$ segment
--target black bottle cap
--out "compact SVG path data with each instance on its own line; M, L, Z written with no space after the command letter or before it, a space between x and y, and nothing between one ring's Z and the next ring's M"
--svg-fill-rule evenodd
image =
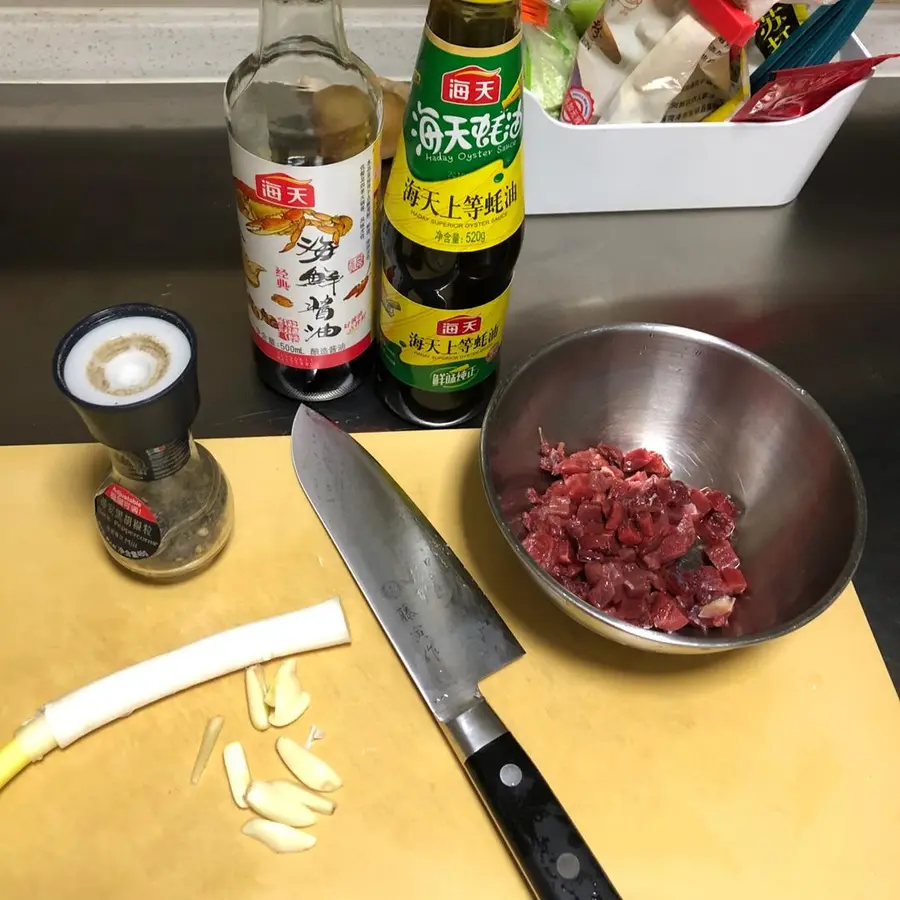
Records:
M170 310L148 304L124 304L100 310L80 321L62 338L53 355L53 373L56 384L81 416L93 437L109 448L120 451L139 452L185 438L198 412L200 400L196 366L197 340L192 326L183 318ZM98 386L96 378L105 379L105 368L94 365L103 347L110 351L113 341L133 339L136 334L155 352L156 356L145 354L148 359L159 361L156 380L162 386L155 392L152 384L135 394L136 400L129 402L127 391L106 390L109 402L96 402L92 397L102 400L105 391ZM89 358L94 376L92 381L87 363L84 369L84 384L80 386L67 383L66 362L79 342L102 326L110 333ZM137 317L160 320L158 331L168 331L172 337L177 337L170 326L175 326L186 341L178 339L178 353L172 352L163 341L128 328L126 320ZM122 322L121 330L115 328L116 322ZM81 356L86 344L78 349ZM71 370L68 379L75 381Z

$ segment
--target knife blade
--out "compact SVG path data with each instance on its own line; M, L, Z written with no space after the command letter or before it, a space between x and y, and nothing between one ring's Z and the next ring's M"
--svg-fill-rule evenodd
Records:
M300 485L411 678L468 773L536 897L555 900L620 900L620 897L538 769L479 692L479 682L524 655L522 647L446 542L380 464L355 440L324 417L301 404L294 419L291 435L292 462Z

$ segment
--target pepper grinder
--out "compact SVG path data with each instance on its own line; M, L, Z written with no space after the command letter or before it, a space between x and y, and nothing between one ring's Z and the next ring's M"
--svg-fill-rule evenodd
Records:
M191 576L209 565L224 548L233 527L233 505L229 483L215 458L192 438L190 430L199 409L196 335L189 322L172 311L147 304L124 304L101 310L80 321L63 337L54 354L53 367L56 384L81 416L92 436L107 448L112 468L94 496L94 512L100 535L112 558L131 572L159 582Z

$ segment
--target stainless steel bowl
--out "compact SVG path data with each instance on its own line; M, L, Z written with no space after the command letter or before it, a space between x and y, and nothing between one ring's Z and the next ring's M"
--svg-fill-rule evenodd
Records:
M626 324L580 331L555 341L532 356L499 388L486 414L481 437L482 478L492 512L511 547L544 594L584 626L620 643L662 653L695 653L721 651L762 642L796 630L824 611L846 587L862 555L866 526L865 494L857 467L840 433L813 398L776 368L739 347L698 331L656 324ZM729 625L718 634L686 633L668 634L642 629L605 614L563 588L531 559L521 546L527 487L546 486L549 478L539 470L539 427L550 442L564 441L570 451L603 441L629 449L641 446L661 452L673 469L673 476L700 486L708 485L732 494L742 509L735 540L750 591L736 606Z

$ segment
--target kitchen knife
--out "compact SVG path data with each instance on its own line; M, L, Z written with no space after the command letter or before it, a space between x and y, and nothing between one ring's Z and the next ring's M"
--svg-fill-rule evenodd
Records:
M301 486L406 669L463 764L536 896L548 900L620 900L620 897L538 769L478 691L478 682L522 656L524 651L457 557L411 500L367 451L324 417L301 405L294 420L291 437L293 466Z

